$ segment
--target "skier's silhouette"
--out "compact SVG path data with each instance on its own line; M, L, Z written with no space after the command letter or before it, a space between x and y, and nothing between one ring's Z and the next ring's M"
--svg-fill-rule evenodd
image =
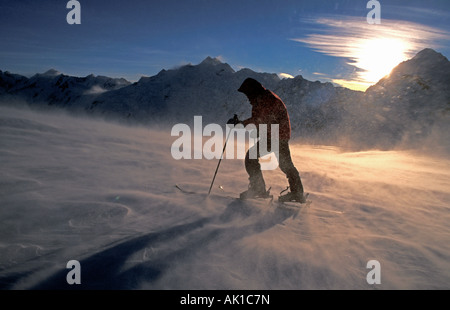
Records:
M247 78L242 84L238 90L246 95L252 106L252 116L244 121L238 120L236 116L228 121L228 124L236 124L241 123L245 126L249 124L254 124L258 129L260 124L267 124L267 145L271 150L274 143L279 143L279 155L278 159L280 168L285 174L289 183L290 192L278 198L282 202L290 201L305 202L305 198L303 195L303 186L298 171L292 162L289 145L289 141L291 137L291 129L289 116L285 104L276 94L262 86L262 84L251 78ZM242 199L249 198L266 197L268 195L262 173L259 158L265 155L260 153L259 141L251 148L256 148L257 158L253 159L250 156L253 150L248 151L245 158L245 167L249 177L249 186L248 190L240 194ZM274 141L271 137L270 129L272 124L279 124L279 137Z

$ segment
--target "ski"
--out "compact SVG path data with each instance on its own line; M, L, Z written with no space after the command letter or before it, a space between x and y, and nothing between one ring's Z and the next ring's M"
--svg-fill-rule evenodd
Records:
M205 196L205 198L209 196L212 197L227 198L232 199L238 201L264 201L264 202L268 200L269 204L272 203L273 199L273 195L262 196L253 198L243 199L242 198L229 195L224 195L210 194L197 192L193 191L189 191L183 188L179 185L175 183L175 188L179 190L181 193L189 195L196 195Z
M293 201L291 202L281 202L277 201L278 207L285 208L296 209L305 208L309 208L313 201L308 199L309 195L309 193L305 193L306 202L302 203ZM320 212L323 212L337 214L341 215L344 214L344 211L326 209L315 207L312 210Z
M269 195L265 197L262 197L248 198L244 199L239 197L235 198L236 200L245 202L248 201L267 202L269 205L273 203L273 195Z
M293 210L307 208L311 206L312 202L309 198L309 193L305 194L306 201L303 203L294 201L286 202L279 202L278 200L274 200L273 195L269 195L266 197L261 197L250 199L241 199L241 198L229 195L221 195L213 194L209 195L206 193L202 193L193 191L189 191L180 186L177 183L174 187L182 193L188 195L197 195L207 197L214 197L224 199L230 199L235 201L246 202L246 201L251 202L266 202L270 205L280 208ZM342 215L344 212L342 211L325 209L314 207L313 210L320 212L324 212Z
M309 198L309 192L305 194L305 200L307 201L303 202L291 201L283 202L277 201L277 205L278 204L282 206L289 207L301 208L299 207L308 207L311 205L312 201L307 199Z
M252 198L243 199L239 197L236 197L228 195L227 196L214 194L210 195L203 193L193 191L189 191L177 184L175 184L175 188L184 194L191 195L196 195L205 196L205 198L209 196L221 198L226 198L244 202L247 201L255 201L266 202L270 205L274 204L278 206L290 207L299 208L303 206L309 206L312 201L308 200L304 203L296 202L282 202L274 201L273 195L269 194L267 196L263 196ZM308 198L309 194L310 193L306 194L306 198Z

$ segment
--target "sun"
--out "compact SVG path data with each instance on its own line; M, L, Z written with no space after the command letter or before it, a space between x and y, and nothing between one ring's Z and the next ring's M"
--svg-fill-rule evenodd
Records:
M393 68L402 62L408 59L407 51L410 49L408 42L401 39L393 38L374 38L376 39L361 40L354 50L354 56L352 57L353 65L361 69L358 73L358 79L363 83L370 84L374 84L384 77L390 74Z
M346 56L350 60L347 64L357 68L357 70L351 79L332 79L333 82L341 86L360 91L364 91L369 87L375 84L384 77L389 75L396 66L402 62L407 60L411 55L409 53L412 49L411 45L408 41L398 38L377 37L368 39L357 39L350 42L348 48Z

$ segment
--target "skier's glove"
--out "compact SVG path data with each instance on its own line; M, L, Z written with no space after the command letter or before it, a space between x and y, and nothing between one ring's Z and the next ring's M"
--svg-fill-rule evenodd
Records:
M237 125L238 124L242 122L239 120L237 115L235 114L234 113L234 117L228 120L227 124Z

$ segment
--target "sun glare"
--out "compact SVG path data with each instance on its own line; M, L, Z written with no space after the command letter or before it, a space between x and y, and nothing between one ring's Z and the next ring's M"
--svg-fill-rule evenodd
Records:
M342 73L330 79L335 83L341 86L356 90L365 90L370 86L376 84L379 80L388 75L398 64L411 58L423 48L434 48L438 40L448 40L449 35L447 31L417 23L398 20L383 19L382 23L378 25L370 25L360 17L342 17L336 18L320 18L311 20L312 23L320 26L316 33L312 33L303 38L290 39L298 42L305 43L315 51L331 56L345 59L355 71L348 73Z
M341 86L347 88L358 91L363 91L363 92L368 88L374 84L372 83L366 83L362 81L358 81L341 79L332 79L332 82Z
M361 41L355 49L355 54L353 58L355 66L362 69L358 74L360 81L365 84L374 84L384 77L390 74L393 68L403 61L408 60L407 53L409 47L407 42L400 39L384 38L374 38L376 39L365 40Z
M392 70L399 64L409 58L408 52L411 50L410 44L404 40L396 38L374 38L372 39L362 39L353 41L348 51L347 57L351 60L348 64L358 68L356 76L351 79L333 79L333 82L341 86L360 91L364 91L370 86L375 84L384 77L389 75Z

